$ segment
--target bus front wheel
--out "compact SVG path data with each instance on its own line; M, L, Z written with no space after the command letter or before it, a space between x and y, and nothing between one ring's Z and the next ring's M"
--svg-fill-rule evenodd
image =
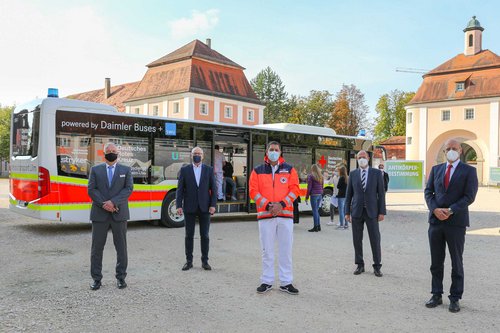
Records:
M331 198L333 194L333 190L329 188L325 188L323 194L322 199L320 204L320 208L319 210L320 216L329 216L330 214L330 206Z
M162 204L161 217L160 221L163 226L171 228L176 228L184 226L184 216L177 214L176 205L176 196L175 192L172 192L167 194L167 195L164 199Z

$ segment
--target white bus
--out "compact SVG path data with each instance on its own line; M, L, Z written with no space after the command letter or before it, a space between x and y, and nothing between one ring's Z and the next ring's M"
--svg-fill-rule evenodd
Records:
M190 152L193 147L199 146L205 150L204 163L212 165L214 145L218 145L234 168L233 179L237 191L227 193L227 200L217 204L217 214L247 214L255 212L255 207L248 195L248 179L252 168L263 162L266 144L270 141L280 141L284 159L296 168L300 178L302 197L306 194L306 178L313 163L318 163L328 177L337 166L344 165L350 170L356 167L355 153L362 149L372 152L372 142L362 137L337 136L332 129L292 124L274 124L251 126L241 126L118 113L112 106L69 99L50 97L18 106L12 114L10 164L10 210L42 220L88 222L91 201L87 193L88 175L92 166L103 162L103 145L112 140L119 148L119 162L131 167L134 181L134 190L129 200L131 220L147 220L158 221L166 227L179 227L184 225L183 217L176 214L175 199L178 170L185 164L190 163ZM326 183L321 212L328 215L332 185ZM311 210L302 200L300 210Z

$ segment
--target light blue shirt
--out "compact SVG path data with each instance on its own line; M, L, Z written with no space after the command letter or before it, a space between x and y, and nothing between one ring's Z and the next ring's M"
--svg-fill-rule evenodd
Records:
M112 165L111 166L106 164L106 169L108 176L109 174L109 170L111 170L111 179L108 179L108 184L111 184L112 178L113 180L116 164L116 163Z
M199 187L201 177L202 163L199 164L199 166L196 166L193 162L193 168L196 181L196 182Z

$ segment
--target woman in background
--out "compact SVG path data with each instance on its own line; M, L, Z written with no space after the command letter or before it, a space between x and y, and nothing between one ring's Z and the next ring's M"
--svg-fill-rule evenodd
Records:
M338 191L337 196L338 203L339 219L339 224L338 229L348 229L348 223L345 219L345 214L344 207L345 209L346 192L348 180L348 177L346 169L344 166L337 168L339 175L337 186Z
M316 232L321 231L319 210L322 198L323 190L323 178L322 173L320 169L316 163L311 166L311 174L308 175L307 180L307 186L306 203L311 197L311 205L313 216L314 225L312 229L308 230L310 232Z

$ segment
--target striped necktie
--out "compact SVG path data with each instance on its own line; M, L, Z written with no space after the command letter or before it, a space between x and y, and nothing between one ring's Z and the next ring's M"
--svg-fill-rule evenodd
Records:
M366 189L366 170L363 169L362 172L361 178L363 190L364 192Z

